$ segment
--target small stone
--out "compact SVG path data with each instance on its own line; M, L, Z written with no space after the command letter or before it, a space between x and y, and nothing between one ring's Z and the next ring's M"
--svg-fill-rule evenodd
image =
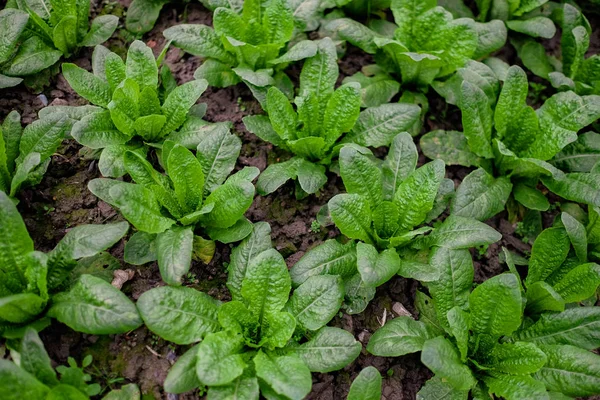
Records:
M413 318L412 314L399 302L395 302L392 307L392 309L397 316L407 316Z

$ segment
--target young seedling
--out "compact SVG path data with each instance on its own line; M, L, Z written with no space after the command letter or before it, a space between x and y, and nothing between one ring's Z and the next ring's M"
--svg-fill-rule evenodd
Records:
M436 4L437 0L429 0L417 2L410 0L393 0L390 5L396 24L371 24L372 29L348 18L335 19L326 26L328 30L336 32L339 37L375 56L377 64L387 73L392 73L400 76L402 84L409 84L425 89L436 79L448 76L464 65L468 60L482 57L502 47L506 40L506 29L501 20L483 24L467 18L453 19L452 14Z
M327 212L342 234L353 240L345 244L330 240L306 253L290 270L294 285L300 284L310 277L316 275L339 275L346 280L346 310L350 313L362 312L375 294L375 289L397 274L427 282L447 278L436 273L435 267L447 253L448 249L466 249L492 243L500 240L500 234L486 225L473 219L458 217L449 217L436 229L422 225L435 219L445 210L454 189L453 181L444 178L444 163L437 160L416 169L418 154L411 137L407 132L395 137L386 159L382 162L374 158L368 150L355 145L347 145L340 150L340 171L347 193L334 196L328 203Z
M267 88L272 85L291 86L291 81L282 70L289 63L313 56L318 49L313 41L304 40L297 43L288 51L288 46L294 31L294 19L292 11L285 0L248 0L238 7L219 7L215 9L213 17L213 28L202 24L184 24L171 27L164 31L164 36L176 46L193 55L206 58L195 74L196 79L206 79L211 86L226 87L244 81L259 99L264 96Z
M600 201L597 197L599 186L598 172L592 168L586 173L564 173L554 166L552 159L563 150L573 153L579 151L566 146L578 140L578 131L595 121L600 115L600 96L580 96L571 91L554 94L537 111L526 104L528 89L526 74L519 66L512 66L507 71L502 89L496 102L498 80L491 69L482 64L472 64L472 71L464 71L462 76L451 82L443 89L448 97L461 109L464 132L448 131L432 131L421 138L421 147L426 157L444 160L447 164L480 167L465 178L458 189L450 210L451 214L485 220L503 211L511 193L516 202L529 209L543 211L550 207L547 199L536 187L540 180L553 192L567 199L596 206L600 206ZM484 79L474 80L475 70L488 71ZM560 156L557 167L569 162Z
M183 393L201 386L208 387L208 397L227 397L233 393L242 398L250 400L259 398L259 393L268 398L302 399L310 392L312 385L311 372L327 372L340 369L352 362L360 354L361 346L351 334L341 329L324 326L337 314L343 295L342 281L337 277L316 277L298 288L290 298L291 282L285 261L277 251L271 248L270 229L268 223L258 223L251 234L233 252L229 272L228 286L233 300L222 304L203 293L190 288L165 287L153 289L143 294L138 301L138 308L148 328L167 340L180 344L200 343L190 349L175 363L165 381L165 390L169 393Z
M63 365L53 368L48 354L35 329L29 328L25 332L22 340L14 345L9 352L14 360L0 359L0 393L4 399L16 399L25 394L31 399L60 399L89 400L93 395L95 399L101 392L100 384L90 383L92 377L83 370L92 364L92 356L87 356L83 360L80 368L72 357L68 358L69 367ZM113 390L103 397L103 400L114 400L118 399L139 400L141 396L139 388L134 384L128 384L117 390ZM60 373L60 378L56 375Z
M151 49L140 41L136 41L129 47L126 63L114 53L101 46L95 49L92 64L94 69L93 74L73 64L62 64L63 74L71 86L78 94L97 106L73 125L71 134L79 143L92 149L101 149L99 167L103 176L118 177L125 175L123 156L126 152L133 151L144 156L148 150L148 143L154 143L160 147L161 143L186 123L194 123L199 126L207 125L205 121L193 122L194 116L190 111L208 85L205 80L196 80L177 86L168 68L162 67L159 86L159 66L162 57L156 60Z
M63 57L69 58L82 47L91 47L101 44L110 38L118 25L118 17L113 15L103 15L96 18L89 24L90 1L76 0L63 1L55 0L36 4L22 0L9 0L4 10L0 11L0 29L3 33L3 44L0 48L0 88L15 86L25 79L28 86L48 80L56 71L52 67Z
M15 198L22 186L35 186L41 181L51 161L51 157L65 138L68 127L68 115L58 112L41 118L23 129L21 125L20 116L16 111L12 111L0 126L0 190Z
M227 127L223 126L212 134L204 136L198 144L196 156L182 144L169 140L164 142L161 153L161 162L166 174L159 173L142 155L134 151L127 151L124 156L124 168L135 183L102 178L91 180L88 188L97 196L120 211L125 218L138 230L128 242L125 248L125 261L137 266L157 260L163 280L172 285L182 285L182 279L188 272L193 258L209 263L216 249L213 241L202 238L201 234L224 243L231 243L244 239L252 230L252 224L243 216L252 203L255 191L252 182L259 173L255 167L245 168L233 175L229 176L234 167L241 148L241 140L231 133Z
M50 325L47 317L55 318L77 331L92 334L113 334L126 332L138 328L142 322L134 305L127 297L108 282L91 274L73 275L78 266L78 261L94 256L113 245L125 235L129 227L126 222L101 225L81 225L69 231L53 250L47 253L36 251L24 223L13 202L5 193L0 191L0 259L3 263L0 282L0 335L7 338L20 338L28 326L32 326L38 331Z
M389 146L396 134L409 129L419 120L420 108L414 104L386 104L360 112L361 97L357 83L348 83L334 89L339 73L335 46L331 39L325 38L318 42L318 53L306 61L301 72L299 93L295 100L296 110L283 93L275 87L270 88L267 95L265 109L269 116L247 116L242 119L247 129L261 138L295 154L290 160L268 166L258 179L257 186L258 192L263 195L272 193L289 180L297 180L296 195L300 197L317 192L323 187L327 180L325 173L341 143L353 143L372 147ZM344 133L348 134L340 141Z

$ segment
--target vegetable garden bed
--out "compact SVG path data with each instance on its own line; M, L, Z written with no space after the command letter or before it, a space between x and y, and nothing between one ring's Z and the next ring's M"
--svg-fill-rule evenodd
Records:
M597 296L600 276L600 134L599 3L591 2L495 1L436 1L354 1L343 7L326 0L164 3L145 0L102 2L82 2L9 1L0 18L0 110L0 261L0 399L30 399L353 399L546 399L591 398L600 394L600 313Z

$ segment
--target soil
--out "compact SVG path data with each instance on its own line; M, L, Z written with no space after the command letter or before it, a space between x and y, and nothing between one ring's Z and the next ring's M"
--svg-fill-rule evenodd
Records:
M204 394L198 391L179 396L167 395L162 391L162 383L170 367L187 348L167 343L143 327L127 334L100 337L76 333L55 321L41 335L52 360L57 364L65 364L69 355L81 360L85 355L92 354L94 358L91 370L95 381L107 387L114 387L129 382L137 383L147 398L166 399L202 399ZM38 250L48 251L53 248L69 229L80 224L113 222L121 219L118 213L87 191L87 182L100 176L96 160L86 158L80 152L81 146L72 140L65 140L52 162L44 179L37 187L23 190L19 197L19 208ZM291 266L309 249L340 233L333 228L323 228L317 233L310 228L321 206L344 188L336 174L329 174L329 182L320 194L299 201L295 198L293 184L286 185L275 193L265 197L257 196L246 216L252 221L266 221L271 225L273 243ZM313 389L307 399L345 399L351 382L364 366L374 365L384 376L383 398L390 400L415 399L417 392L431 375L415 355L393 358L375 357L364 351L353 364L338 372L313 375ZM270 163L289 156L245 130L241 120L243 116L263 112L246 86L240 85L223 89L208 88L200 100L208 105L206 119L213 122L230 120L244 143L237 167L254 166L262 170ZM414 297L420 283L415 281L398 277L377 290L376 297L362 314L337 317L332 324L350 331L365 345L374 331L395 315L398 303L415 316ZM20 111L24 123L32 122L41 108L48 104L80 105L87 103L71 90L60 74L42 93L34 93L21 86L8 90L0 90L0 122L12 110ZM501 213L487 223L502 233L504 239L482 251L473 251L476 282L480 282L503 271L506 267L497 260L502 246L524 254L531 249L515 232L516 225L508 221L506 213ZM214 259L209 265L194 262L186 284L222 300L230 299L224 284L227 277L224 265L229 261L231 246L218 244ZM169 27L182 22L211 24L211 13L196 2L186 4L169 4L165 6L154 29L143 38L158 55L165 42L161 32ZM460 114L454 106L448 105L432 90L428 95L430 106L423 132L435 129L460 129ZM124 285L123 291L135 300L145 291L163 284L155 263L140 267L122 265L135 271L135 277ZM200 60L172 47L167 54L166 60L180 84L191 80ZM340 63L340 80L372 62L372 58L351 46ZM94 1L93 13L111 13L122 16L129 0L113 2ZM123 55L132 38L121 26L106 46ZM446 175L457 183L471 171L466 168L450 166ZM85 68L90 68L91 50L87 48L71 61ZM511 63L517 62L514 50L508 47L499 52L499 56ZM590 52L597 53L600 46L600 30L594 29ZM110 251L114 256L122 256L125 239ZM550 52L559 42L555 39L545 43ZM550 225L552 214L544 217L544 226ZM290 72L293 79L300 72L297 67ZM592 20L593 27L598 27L597 20ZM419 164L427 161L422 155Z

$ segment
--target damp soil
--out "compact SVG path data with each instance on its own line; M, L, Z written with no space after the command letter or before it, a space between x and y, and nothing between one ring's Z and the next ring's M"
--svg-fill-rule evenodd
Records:
M205 393L197 391L178 396L165 394L161 387L170 367L189 347L169 344L143 327L127 334L103 336L80 334L55 321L41 335L52 360L57 364L65 364L69 355L81 361L86 354L93 354L94 362L89 370L95 381L108 388L131 382L138 384L148 399L202 399ZM44 179L38 187L21 190L18 207L39 250L47 251L53 248L69 229L81 224L114 222L123 219L109 205L99 200L87 190L87 182L100 176L96 160L87 157L74 140L66 140L55 155ZM271 225L273 242L291 267L307 250L340 233L334 228L328 227L316 231L310 228L321 206L343 189L340 178L330 172L328 183L320 193L301 200L295 198L293 184L288 184L269 196L256 198L246 215L252 222L265 221ZM342 370L325 374L313 374L313 388L307 399L324 400L345 399L352 381L365 366L375 366L383 375L383 399L392 400L416 399L416 393L432 375L419 361L418 355L389 358L371 356L364 350L356 361ZM237 167L254 166L262 170L269 164L290 156L244 130L242 116L263 112L246 86L240 85L223 89L209 88L199 100L208 104L205 119L212 122L231 121L243 144ZM340 314L331 324L350 331L365 345L374 331L403 309L414 316L418 316L413 304L420 283L412 280L396 277L378 289L375 298L364 312L358 315ZM0 90L0 121L13 109L21 113L24 123L32 123L40 109L47 105L81 105L87 103L73 92L62 76L58 76L40 92L29 91L22 86L7 90ZM502 246L525 255L531 249L516 232L517 224L511 223L505 212L486 222L504 235L501 242L473 251L475 282L479 283L505 270L498 257ZM229 261L231 246L218 244L214 259L207 265L195 261L184 284L203 291L220 300L228 300L226 265ZM154 29L143 37L157 55L166 41L160 32L169 27L183 22L212 24L212 14L195 1L187 4L166 4ZM435 129L461 129L460 114L457 108L447 104L434 91L427 94L430 106L423 132ZM134 266L123 263L121 268L135 270L135 276L123 286L123 291L134 300L147 290L163 285L156 264ZM170 48L165 59L180 84L190 80L202 60L190 56L175 48ZM372 62L372 57L350 46L340 62L340 79L353 74ZM112 13L123 17L130 0L112 2L93 1L93 14ZM106 46L123 56L133 38L121 26ZM461 167L449 167L446 175L458 184L471 170ZM70 61L90 70L91 49L83 51ZM508 46L498 52L498 56L513 64L517 62L514 50ZM597 53L600 46L600 30L594 28L589 52ZM124 239L109 251L122 260ZM544 42L549 52L554 51L559 42L555 39ZM551 212L543 218L544 227L550 225L554 216ZM294 80L299 75L299 67L293 67L290 74ZM530 101L535 106L546 93L542 93ZM591 15L592 25L597 28L597 15ZM423 164L427 160L421 155L418 163ZM530 76L533 81L542 82Z

